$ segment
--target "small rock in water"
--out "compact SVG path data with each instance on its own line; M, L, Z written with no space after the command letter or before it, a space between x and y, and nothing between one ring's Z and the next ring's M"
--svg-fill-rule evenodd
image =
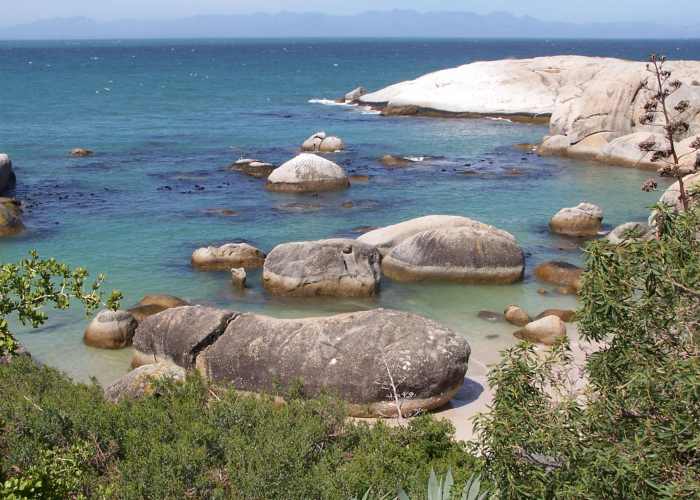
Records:
M358 174L349 176L349 179L351 183L366 183L370 180L368 175L356 175Z
M70 155L74 157L85 157L93 155L93 151L88 149L82 148L75 148L70 151Z
M351 201L347 201L341 204L342 208L346 208L347 209L352 208L354 207L354 203Z
M520 307L516 305L510 305L505 308L504 314L506 321L517 326L525 326L531 321L529 316L525 310Z
M246 272L244 268L233 268L229 271L231 272L231 277L233 286L240 289L244 289L246 286L246 282L247 276Z
M550 221L549 226L552 232L565 235L579 237L587 237L596 236L601 228L603 217L603 212L601 208L592 204L584 202L575 207L563 208L552 217Z

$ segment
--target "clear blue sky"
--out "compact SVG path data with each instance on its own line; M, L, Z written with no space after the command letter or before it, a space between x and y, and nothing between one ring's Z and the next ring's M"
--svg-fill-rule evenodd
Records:
M578 22L603 21L653 21L672 24L694 24L700 17L700 0L589 0L583 1L559 0L229 0L0 0L0 24L5 26L48 18L81 16L104 20L132 18L139 19L166 19L201 14L219 14L290 11L314 11L335 14L348 14L368 10L386 10L396 8L423 10L461 10L482 13L502 11L520 15L528 15L545 20L564 20ZM660 4L666 5L665 12L660 14L653 11L654 7Z

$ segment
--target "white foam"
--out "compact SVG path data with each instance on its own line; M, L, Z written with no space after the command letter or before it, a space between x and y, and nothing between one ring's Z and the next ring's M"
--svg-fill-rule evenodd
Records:
M426 160L426 157L420 156L421 157L409 156L405 156L404 159L413 162L422 162Z
M353 104L344 102L337 102L333 100L327 99L311 99L307 102L314 104L319 104L331 106L354 106Z
M513 123L513 121L509 119L501 117L491 117L487 116L486 119L494 121L501 121L509 123Z

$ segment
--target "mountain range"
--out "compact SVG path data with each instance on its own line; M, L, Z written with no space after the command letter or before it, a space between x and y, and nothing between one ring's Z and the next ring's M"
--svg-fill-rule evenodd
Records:
M483 15L466 12L418 12L410 10L368 11L353 15L331 15L320 13L303 13L283 12L272 14L203 15L171 20L141 20L97 21L83 17L71 17L42 20L26 24L0 28L0 39L69 39L218 38L371 37L465 38L700 38L700 24L681 26L634 22L587 23L543 21L529 16L517 16L507 13L495 13Z

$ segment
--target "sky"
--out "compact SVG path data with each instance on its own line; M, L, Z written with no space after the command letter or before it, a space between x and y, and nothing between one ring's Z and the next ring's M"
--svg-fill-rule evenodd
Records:
M59 17L86 17L103 21L125 19L170 19L202 14L234 14L260 12L274 13L284 10L298 12L322 12L330 14L351 14L369 10L412 9L420 11L439 10L460 10L484 14L496 11L507 12L518 15L528 15L543 20L551 21L596 22L618 22L622 21L649 22L683 25L700 18L700 0L610 0L373 0L0 0L0 27ZM666 5L661 13L655 11L660 3Z

